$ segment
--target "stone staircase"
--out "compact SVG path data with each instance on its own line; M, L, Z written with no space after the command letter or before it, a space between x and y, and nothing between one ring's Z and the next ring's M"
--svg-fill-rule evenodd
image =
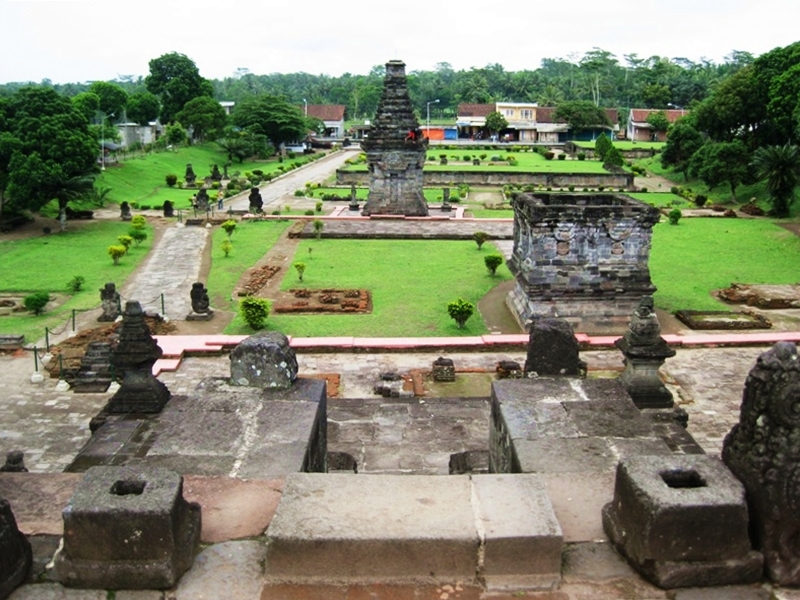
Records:
M88 346L86 352L81 361L81 366L71 384L72 391L76 393L103 393L107 391L112 379L110 356L111 348L108 342L91 342Z
M407 584L463 582L469 584L480 580L488 590L553 590L560 581L563 535L540 476L533 474L427 476L405 475L334 475L311 473L292 473L287 476L283 494L268 532L266 572L268 583L315 584L327 581L360 584L388 581Z

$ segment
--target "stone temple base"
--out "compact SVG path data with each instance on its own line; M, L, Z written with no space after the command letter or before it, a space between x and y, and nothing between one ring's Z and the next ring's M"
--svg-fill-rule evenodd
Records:
M573 328L575 332L598 334L623 334L627 330L631 315L637 307L641 299L641 295L591 296L560 296L549 299L529 298L518 282L506 297L506 304L522 329L528 332L530 320L546 317L550 318L557 317L566 320Z

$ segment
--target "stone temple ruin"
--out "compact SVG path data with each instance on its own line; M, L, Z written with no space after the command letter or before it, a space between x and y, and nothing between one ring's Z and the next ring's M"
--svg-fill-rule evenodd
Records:
M514 247L508 265L516 279L516 287L508 294L507 303L518 322L527 330L531 320L543 317L565 318L577 330L588 332L622 331L642 297L654 293L648 265L653 225L659 221L660 213L657 209L623 194L568 194L535 193L520 195L513 200L514 218Z
M362 141L361 146L367 156L370 179L370 189L367 201L362 210L364 216L383 215L428 216L428 206L423 194L423 170L428 142L421 132L409 97L405 72L405 63L395 60L387 62L383 93L378 109L367 138Z

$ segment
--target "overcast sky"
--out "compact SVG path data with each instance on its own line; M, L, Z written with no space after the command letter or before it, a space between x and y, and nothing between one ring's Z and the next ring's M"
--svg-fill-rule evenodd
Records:
M698 61L704 58L719 63L735 49L757 55L800 40L800 3L796 0L504 0L492 2L437 0L315 0L293 1L194 0L131 1L109 0L0 0L0 83L50 80L55 83L112 80L124 75L147 76L149 60L173 51L191 57L204 77L222 79L244 68L255 74L304 72L337 76L347 72L362 75L394 58L404 60L408 71L434 69L438 62L448 62L457 70L499 63L508 71L539 68L542 57L576 60L595 47L614 53L624 65L624 55L680 57Z

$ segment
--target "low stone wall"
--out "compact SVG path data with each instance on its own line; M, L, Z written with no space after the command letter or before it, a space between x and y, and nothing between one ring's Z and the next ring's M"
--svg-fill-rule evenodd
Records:
M596 188L600 186L617 189L622 188L628 189L634 186L634 175L630 173L617 174L613 173L541 173L496 170L487 171L423 171L423 186L452 186L465 183L471 186L489 185L498 186L509 184L521 184L540 185L553 188L565 188L570 186ZM337 170L337 185L365 185L369 183L369 172Z

